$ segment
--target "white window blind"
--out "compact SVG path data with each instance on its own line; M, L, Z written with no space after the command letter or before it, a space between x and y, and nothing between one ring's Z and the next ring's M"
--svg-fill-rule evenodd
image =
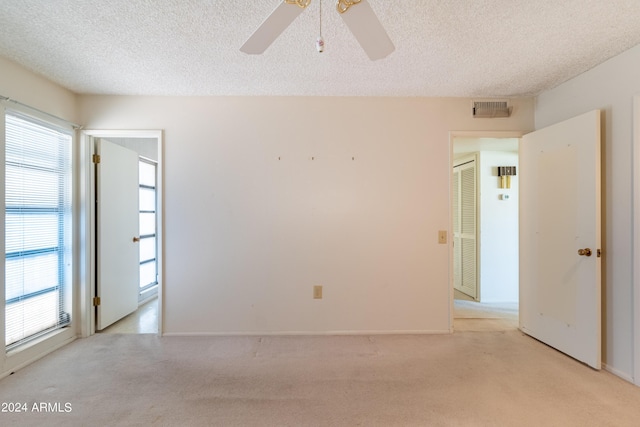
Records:
M52 330L64 327L70 324L72 299L71 290L71 239L72 235L71 218L71 153L72 135L71 130L58 127L12 111L5 114L5 326L5 345L9 349Z

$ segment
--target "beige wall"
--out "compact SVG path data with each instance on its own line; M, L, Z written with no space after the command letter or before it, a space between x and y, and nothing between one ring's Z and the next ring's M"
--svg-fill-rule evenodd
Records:
M0 57L0 95L11 98L25 104L71 122L78 123L79 119L77 104L77 96L70 91L46 79L27 70L11 61Z
M450 161L449 130L530 130L533 126L533 104L531 99L513 100L514 114L510 119L472 119L470 99L285 97L197 97L189 98L80 96L81 120L87 129L165 129L165 334L243 333L408 332L449 332L450 326L449 246L437 244L437 230L449 228L449 193ZM324 285L324 300L312 300L312 286Z

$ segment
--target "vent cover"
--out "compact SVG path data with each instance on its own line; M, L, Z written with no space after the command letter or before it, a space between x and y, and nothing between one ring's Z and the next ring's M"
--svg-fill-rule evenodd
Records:
M508 106L506 101L478 101L473 103L473 108L472 112L474 118L488 118L505 117L509 117L511 113L511 108Z

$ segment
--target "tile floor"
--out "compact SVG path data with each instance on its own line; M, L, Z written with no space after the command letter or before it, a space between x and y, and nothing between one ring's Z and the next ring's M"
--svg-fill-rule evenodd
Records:
M135 334L154 334L158 332L158 322L157 313L158 305L157 298L155 298L139 307L139 309L100 332L102 333Z

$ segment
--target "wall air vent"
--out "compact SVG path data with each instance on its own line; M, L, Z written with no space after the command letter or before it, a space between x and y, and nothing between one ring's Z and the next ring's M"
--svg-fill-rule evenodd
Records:
M511 113L511 107L508 106L506 101L474 101L472 113L474 118L490 118L509 117Z

